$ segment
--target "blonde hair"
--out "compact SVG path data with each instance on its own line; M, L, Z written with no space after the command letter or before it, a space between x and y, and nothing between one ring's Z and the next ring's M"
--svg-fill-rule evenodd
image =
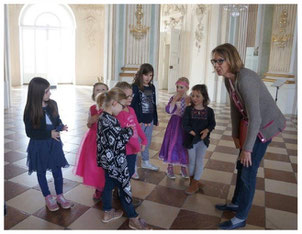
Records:
M212 56L214 56L214 54L217 54L225 59L228 64L229 64L230 68L230 72L234 74L238 73L240 70L240 69L244 67L244 65L237 50L232 44L226 43L216 47L216 48L212 50Z
M132 91L132 87L128 82L123 81L119 82L114 86L117 87L123 90L127 89L131 89Z
M115 87L106 92L101 93L96 96L96 101L99 109L100 108L106 107L110 106L110 105L112 101L116 101L119 102L120 100L127 99L127 97L123 90L117 87Z
M186 82L188 85L189 87L189 79L185 77L181 77L177 80L176 84L178 82Z

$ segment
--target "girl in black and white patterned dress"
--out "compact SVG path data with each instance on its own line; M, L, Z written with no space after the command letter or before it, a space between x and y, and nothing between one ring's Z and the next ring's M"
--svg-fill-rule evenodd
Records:
M97 104L104 110L98 121L97 136L97 164L105 170L105 186L103 192L102 199L104 214L102 221L106 223L119 218L123 215L123 211L119 210L115 211L112 207L112 191L114 187L118 187L120 201L129 219L129 227L133 229L147 229L146 223L140 218L133 207L129 171L126 158L126 145L133 133L133 129L129 127L122 129L116 117L123 109L127 98L125 93L119 88L113 88L109 91L101 94L97 96Z

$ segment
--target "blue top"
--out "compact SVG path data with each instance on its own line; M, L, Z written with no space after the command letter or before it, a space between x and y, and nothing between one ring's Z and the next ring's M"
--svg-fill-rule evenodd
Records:
M53 110L51 109L49 105L47 105L44 109L43 107L44 114L40 121L40 127L38 128L34 128L31 120L30 117L29 113L25 113L24 124L25 122L25 130L28 137L32 139L46 139L51 138L51 129L47 128L46 119L46 114L47 114L51 121L54 128L52 129L56 129L58 131L62 131L64 125L63 125L59 115L55 117L52 114ZM56 109L57 109L57 105L55 101L54 100L50 100L48 101L53 103Z
M133 92L134 96L131 105L135 112L139 123L151 123L153 120L153 124L156 125L158 124L158 119L156 103L155 88L156 87L152 84L148 87L144 87L143 91L139 89L137 85L132 85Z
M197 143L197 142L201 141L201 136L200 132L205 129L209 129L209 132L205 139L203 140L206 146L209 146L210 140L209 141L210 132L214 129L216 125L214 112L212 108L208 107L206 107L202 110L198 110L191 106L187 106L185 110L182 121L182 125L186 135L185 136L185 141L190 141L190 144L187 145L186 148L192 148L193 144ZM194 131L196 135L194 137L190 134L189 133L190 131Z

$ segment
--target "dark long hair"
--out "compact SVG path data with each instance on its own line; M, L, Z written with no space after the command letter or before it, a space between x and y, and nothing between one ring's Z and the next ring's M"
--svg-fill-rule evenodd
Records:
M50 86L49 82L45 79L40 77L34 77L30 82L28 88L27 100L26 105L24 111L23 120L25 121L26 118L30 118L34 128L39 128L40 126L40 121L41 119L44 115L42 107L42 103L45 92L46 89ZM51 113L53 117L57 117L58 113L55 103L51 100L49 100L48 103L52 113Z
M193 85L192 91L196 91L200 92L203 97L203 105L204 107L208 106L208 105L210 101L207 89L207 86L203 84L198 84L194 86Z
M140 90L142 90L144 89L143 84L143 75L146 75L152 72L152 80L150 81L151 85L153 82L154 70L151 64L145 63L141 65L138 71L135 75L133 82L133 84L137 85Z

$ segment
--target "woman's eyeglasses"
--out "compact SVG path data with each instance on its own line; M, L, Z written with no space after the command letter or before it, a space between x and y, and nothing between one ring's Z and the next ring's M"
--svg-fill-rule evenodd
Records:
M217 62L218 65L222 65L225 60L226 59L216 59L218 60L214 59L211 59L211 62L214 67Z

